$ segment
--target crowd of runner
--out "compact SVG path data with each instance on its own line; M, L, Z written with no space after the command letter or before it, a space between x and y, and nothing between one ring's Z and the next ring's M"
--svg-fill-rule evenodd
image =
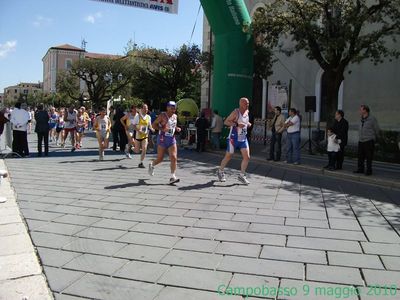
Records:
M144 162L149 142L157 149L157 157L148 164L148 172L150 176L154 176L156 166L163 161L165 154L169 154L171 175L168 183L173 184L180 181L176 174L178 150L175 135L181 132L176 113L176 105L175 101L168 101L166 111L153 118L149 115L148 106L144 104L138 107L132 105L127 112L121 112L120 108L112 108L108 115L106 108L100 108L97 113L87 112L83 106L76 110L74 106L57 109L51 106L46 112L42 105L33 113L25 114L27 110L17 105L10 114L10 119L13 124L13 133L18 133L18 129L26 128L25 136L31 129L32 123L36 123L37 128L44 128L43 123L47 124L45 134L39 132L35 129L38 134L38 155L41 156L42 146L42 137L44 138L45 148L45 156L48 155L48 143L65 148L71 143L71 153L84 147L84 138L86 130L92 130L96 133L100 161L104 160L105 152L109 147L110 134L113 134L113 150L117 151L117 143L120 149L128 159L132 159L131 153L140 154L139 168L146 168ZM239 109L234 110L226 120L225 125L231 127L228 139L228 147L226 155L217 174L220 181L225 181L224 168L229 161L235 149L240 149L243 159L241 171L238 180L245 184L249 184L245 174L250 156L249 149L249 144L246 137L247 128L251 126L249 121L248 110L249 101L245 98L241 98ZM14 144L22 143L23 135L13 144L13 151L18 148ZM29 149L27 153L21 152L23 156L29 156ZM150 137L156 136L156 142ZM27 148L27 144L21 148ZM42 125L38 126L41 121Z

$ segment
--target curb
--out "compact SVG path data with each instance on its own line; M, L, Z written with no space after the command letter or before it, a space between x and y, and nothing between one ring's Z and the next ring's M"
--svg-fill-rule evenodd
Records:
M400 190L400 182L372 177L356 175L351 174L343 172L333 171L326 170L322 168L318 168L306 165L298 165L288 164L281 162L267 161L258 157L253 156L250 161L252 161L266 165L275 166L287 170L294 170L302 172L311 172L315 174L328 176L333 178L346 179L355 182L362 183L384 187L389 188L395 190ZM217 155L223 157L223 153L216 151L210 151L206 153L209 153L213 155ZM238 157L231 158L238 160Z

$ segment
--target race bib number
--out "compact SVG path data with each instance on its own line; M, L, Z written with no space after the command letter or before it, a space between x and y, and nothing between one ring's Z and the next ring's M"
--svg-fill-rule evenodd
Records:
M238 136L238 141L240 142L244 142L246 140L247 136L247 127L242 128L238 127L237 126Z
M107 127L106 128L106 124L101 124L101 130L105 131Z
M165 135L170 137L174 136L175 129L168 129L165 133Z
M148 130L148 127L147 126L143 126L142 125L141 130L144 134L147 134Z

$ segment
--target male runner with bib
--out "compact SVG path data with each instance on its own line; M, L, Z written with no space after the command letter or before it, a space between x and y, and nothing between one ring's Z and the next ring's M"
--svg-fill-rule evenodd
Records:
M157 156L156 160L149 164L149 173L152 177L154 174L154 167L163 161L164 155L167 150L169 154L170 160L171 177L169 183L172 184L176 183L180 181L180 179L176 177L177 159L177 148L175 136L174 137L175 131L180 133L181 129L177 126L176 103L173 101L169 101L167 104L167 112L161 113L153 123L153 128L158 129L159 133L157 140L158 149Z
M149 131L150 130L154 132L151 122L151 117L147 114L148 110L147 104L143 104L143 105L139 112L134 119L133 123L136 127L135 148L134 146L135 153L139 153L141 149L142 151L141 156L141 160L138 166L140 168L145 168L143 162L146 155L148 143Z
M248 186L249 182L246 177L246 171L249 161L250 157L250 153L249 144L247 138L247 129L252 125L249 121L249 113L248 109L249 105L249 100L246 98L241 98L239 102L239 108L234 110L226 119L224 123L225 125L230 127L230 131L228 136L227 145L227 150L224 158L221 163L219 170L217 172L218 179L222 182L225 182L226 180L224 169L233 156L235 149L239 149L242 155L241 172L237 179Z

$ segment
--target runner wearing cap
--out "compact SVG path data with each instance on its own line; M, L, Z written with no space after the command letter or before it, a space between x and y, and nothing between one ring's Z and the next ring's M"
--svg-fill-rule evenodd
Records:
M147 104L143 104L140 110L134 119L133 123L136 127L135 145L134 149L135 153L139 153L141 149L142 151L141 156L141 160L138 166L140 168L145 168L143 162L146 155L148 143L149 131L150 130L154 132L151 122L151 117L147 114L148 110Z
M173 101L169 101L167 104L167 111L160 114L154 122L153 121L152 127L159 130L159 133L157 139L158 150L157 153L157 159L149 164L149 173L152 177L154 174L154 167L163 161L164 155L167 149L169 154L170 160L171 177L169 183L172 184L176 183L180 181L176 176L175 172L177 167L177 148L175 136L174 137L175 132L180 132L181 128L177 127L176 103Z
M221 163L219 170L217 172L218 179L222 182L226 181L224 170L225 167L233 156L235 149L239 149L242 155L241 172L239 176L238 175L238 180L247 185L250 184L246 177L246 170L249 162L250 156L250 151L248 142L247 137L247 129L252 125L249 121L249 113L248 109L249 105L249 100L246 98L241 98L239 102L239 108L234 110L227 118L224 123L225 125L230 127L230 130L227 142L227 150L224 158Z

